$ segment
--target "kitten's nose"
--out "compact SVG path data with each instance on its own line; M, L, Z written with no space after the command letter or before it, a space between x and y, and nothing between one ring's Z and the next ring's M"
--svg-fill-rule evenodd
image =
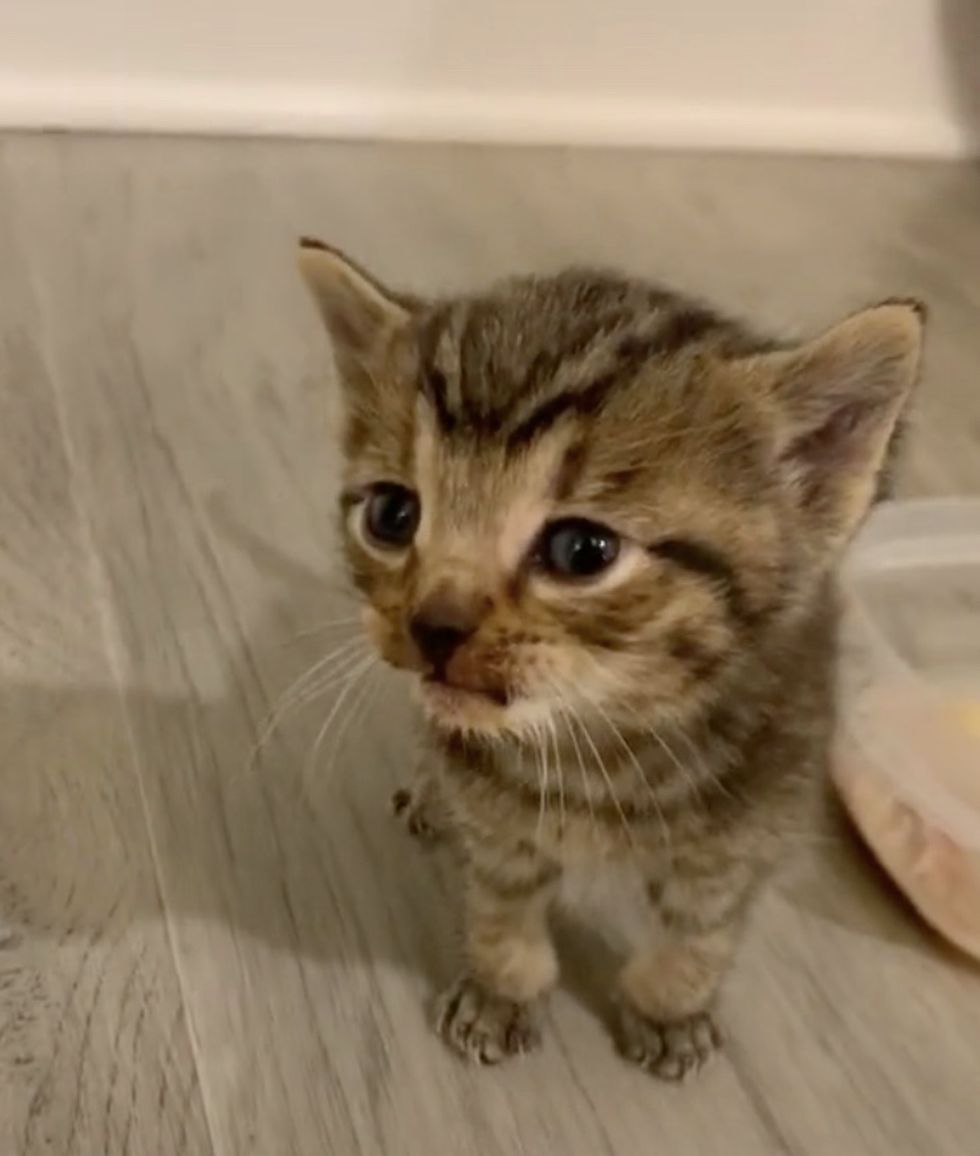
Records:
M469 601L447 591L436 593L425 599L411 619L409 625L409 631L424 658L440 673L458 648L476 632L480 617L478 608Z

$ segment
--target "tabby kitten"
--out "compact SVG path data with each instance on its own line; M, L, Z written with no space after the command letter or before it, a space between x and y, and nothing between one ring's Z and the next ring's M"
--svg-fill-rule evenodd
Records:
M396 804L417 833L449 832L458 849L464 900L464 969L437 1006L438 1031L456 1051L481 1062L495 1062L536 1043L534 1008L559 975L547 916L567 877L627 869L643 879L649 937L618 976L616 1034L624 1056L658 1076L675 1080L699 1065L719 1042L711 1011L756 891L785 845L807 826L807 803L823 773L832 722L836 614L833 575L843 549L873 501L918 370L924 311L914 302L890 301L855 314L806 344L776 345L702 306L654 285L592 270L516 278L474 295L427 301L391 292L336 250L304 240L300 263L331 335L343 395L343 537L369 634L388 663L415 672L428 724L429 759Z

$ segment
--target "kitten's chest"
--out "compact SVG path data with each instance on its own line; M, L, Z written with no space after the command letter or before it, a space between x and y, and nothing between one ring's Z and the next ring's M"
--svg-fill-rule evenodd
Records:
M522 779L472 775L452 775L449 780L454 812L466 838L478 843L482 857L503 866L510 857L526 855L529 849L561 869L559 905L601 932L616 947L637 946L637 935L647 936L653 915L647 891L651 882L662 880L669 871L670 834L657 817L632 815L608 802L603 807L597 797L541 791Z
M648 858L650 851L646 837L638 847L638 829L621 826L612 818L603 814L590 815L554 813L547 811L542 821L534 821L533 829L526 832L526 837L545 858L560 864L567 873L579 871L587 876L603 867L622 866Z
M632 861L624 859L576 863L564 870L557 898L559 907L576 922L581 923L598 932L616 950L630 951L639 947L648 940L657 918L649 900L645 873Z
M482 844L531 845L544 857L569 870L593 871L603 864L639 863L645 870L666 853L673 836L664 811L651 806L640 808L628 794L620 799L612 782L605 786L552 764L547 778L519 760L496 760L493 766L478 769L457 765L450 770L447 785L462 826Z
M654 844L639 845L635 837L630 842L621 828L605 829L605 825L565 818L564 823L556 816L553 824L545 823L540 831L535 830L535 843L541 854L561 866L561 879L557 898L559 906L569 915L601 934L615 949L628 951L638 948L649 936L654 915L649 898L649 883L663 878L670 869L666 854Z
M591 884L598 880L659 877L666 871L671 832L650 816L629 814L614 807L584 806L574 798L563 799L537 793L513 783L492 786L477 778L454 784L453 810L465 840L479 845L482 854L499 861L530 852L560 867L563 878L569 880L569 892L585 896L595 891Z

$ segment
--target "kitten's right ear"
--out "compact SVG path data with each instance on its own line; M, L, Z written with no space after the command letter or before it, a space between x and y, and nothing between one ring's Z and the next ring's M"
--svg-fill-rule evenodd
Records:
M396 334L407 326L411 315L406 305L364 270L339 251L315 239L301 238L299 246L299 267L327 326L341 372L355 367L368 368Z
M889 300L851 315L816 338L792 350L763 355L755 360L766 376L778 412L777 451L780 465L802 510L821 523L825 536L840 544L854 532L874 498L917 377L922 347L925 307L912 300Z

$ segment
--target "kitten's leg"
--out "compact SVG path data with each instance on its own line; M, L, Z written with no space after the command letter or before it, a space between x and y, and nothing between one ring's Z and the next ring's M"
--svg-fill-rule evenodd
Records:
M673 874L655 896L666 936L657 945L634 955L621 973L618 1041L624 1056L662 1079L678 1080L700 1067L720 1044L720 1036L712 1017L712 1008L720 984L733 959L757 877L750 864L739 863L708 875L682 871Z
M491 870L481 863L479 853L471 854L468 865L464 913L465 972L436 1003L436 1027L442 1037L459 1054L482 1063L495 1063L511 1055L528 1052L540 1041L534 1015L534 1002L556 983L558 966L547 923L548 909L557 888L559 869L533 852L515 851L512 856L497 861Z
M416 762L410 787L397 789L390 798L391 812L400 820L411 835L427 843L436 843L448 834L449 818L447 808L441 793L438 777L423 757Z

